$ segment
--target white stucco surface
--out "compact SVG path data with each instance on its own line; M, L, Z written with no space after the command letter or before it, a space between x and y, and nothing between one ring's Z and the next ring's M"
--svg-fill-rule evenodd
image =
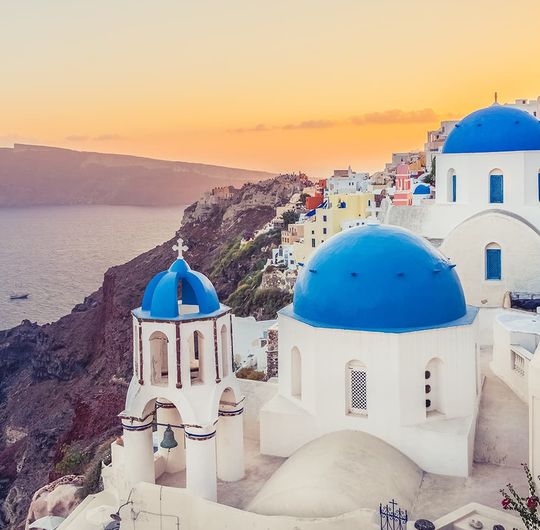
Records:
M419 467L394 448L369 434L352 431L339 431L324 436L306 444L292 455L271 478L248 506L249 511L267 515L283 515L307 517L330 517L353 511L361 507L374 509L378 507L381 500L393 498L403 506L410 506L417 495L422 478L422 472Z
M369 433L392 445L426 471L443 474L466 476L470 473L479 391L478 367L476 357L476 321L463 325L405 333L383 333L321 328L308 325L286 315L279 314L279 394L261 408L261 451L266 454L289 456L302 445L329 432L344 430L356 430ZM351 361L359 362L367 371L367 410L358 412L350 409L350 373L348 366ZM428 411L427 400L436 405ZM429 372L433 377L427 381L425 374ZM433 368L430 362L436 362L438 369Z

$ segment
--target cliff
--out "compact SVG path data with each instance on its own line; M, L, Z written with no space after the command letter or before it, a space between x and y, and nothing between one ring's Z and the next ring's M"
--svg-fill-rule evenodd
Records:
M14 148L0 148L0 206L96 204L152 206L179 205L192 203L207 190L228 185L240 186L247 182L253 182L269 178L272 174L264 172L185 162L159 160L134 156L75 151L67 149L19 144L15 144Z
M192 267L210 276L222 300L231 297L245 280L255 273L274 242L275 234L268 234L254 240L244 252L230 254L231 243L255 232L273 218L275 207L286 203L291 195L305 187L305 181L295 176L281 176L266 181L244 185L230 200L211 205L196 203L187 208L179 232L169 241L120 266L111 268L105 273L102 287L90 295L69 314L54 323L41 326L26 321L11 330L0 332L0 424L3 428L0 434L0 499L4 497L3 516L9 528L17 528L24 518L33 493L41 486L58 477L58 471L68 473L88 462L101 445L120 433L117 415L122 409L131 371L131 329L130 310L139 306L145 286L153 275L169 266L174 259L173 244L179 233L190 249L187 258Z

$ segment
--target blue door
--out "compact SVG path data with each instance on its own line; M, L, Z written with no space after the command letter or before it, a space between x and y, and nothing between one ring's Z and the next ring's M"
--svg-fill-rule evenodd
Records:
M493 248L487 248L486 251L486 280L501 280L501 249Z
M490 203L503 203L503 175L490 175Z
M452 175L452 202L456 202L457 198L457 177L454 173L454 175Z

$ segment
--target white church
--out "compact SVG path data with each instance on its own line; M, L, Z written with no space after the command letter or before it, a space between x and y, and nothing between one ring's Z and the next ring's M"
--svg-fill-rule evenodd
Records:
M493 507L493 495L480 493L520 480L519 459L530 461L534 472L540 473L540 406L532 407L540 397L540 319L533 313L503 308L510 291L540 292L540 123L520 110L495 105L467 116L454 128L437 160L437 183L435 203L389 208L387 225L375 222L339 233L320 246L303 269L295 286L293 303L278 312L277 376L266 382L237 380L233 367L235 337L234 314L220 302L210 280L187 265L181 240L176 248L178 257L169 268L150 279L139 308L133 310L133 376L127 393L125 409L119 415L123 434L111 444L112 462L102 465L103 491L86 498L60 526L60 530L166 529L323 529L383 528L379 504L395 499L410 509L412 519L435 519L418 523L417 529L459 529L489 527L524 528L520 520ZM494 468L504 460L503 473ZM416 226L418 234L402 226ZM428 239L441 243L437 249Z

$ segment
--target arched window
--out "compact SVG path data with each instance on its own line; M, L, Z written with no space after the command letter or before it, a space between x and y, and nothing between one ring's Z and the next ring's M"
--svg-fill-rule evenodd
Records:
M302 396L302 369L301 356L300 352L298 348L294 347L291 352L291 395L301 400Z
M424 385L425 401L425 408L427 416L436 413L445 414L443 375L443 363L439 358L434 358L429 361L426 367L424 374L425 386Z
M194 331L190 338L190 364L191 382L193 383L203 383L204 346L204 337L200 331Z
M149 341L150 343L151 369L151 380L154 385L168 385L168 340L165 334L161 332L154 332L150 337Z
M502 170L496 169L490 172L489 181L489 202L493 204L502 203L504 202L504 184Z
M457 202L457 176L454 169L449 169L448 174L447 184L448 200L450 202Z
M220 333L221 337L221 343L222 365L222 377L226 377L229 373L230 360L229 359L228 336L228 331L226 325L222 325Z
M496 243L491 243L486 246L485 251L485 280L500 280L502 276L502 254L500 245Z
M367 368L360 361L354 360L348 363L346 369L346 374L347 382L346 386L347 392L347 414L353 414L366 415L368 410L367 379Z

